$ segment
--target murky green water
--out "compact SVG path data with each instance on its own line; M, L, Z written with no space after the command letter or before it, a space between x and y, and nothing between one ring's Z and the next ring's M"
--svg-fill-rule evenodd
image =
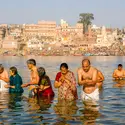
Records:
M120 125L125 124L125 89L124 87L120 88L114 88L112 84L116 84L112 81L112 73L118 63L122 63L125 67L125 58L123 57L90 57L90 59L92 63L92 65L96 67L102 71L105 77L105 80L103 89L100 93L100 100L96 105L92 103L83 103L80 98L81 87L77 85L79 99L75 102L58 102L57 97L57 90L53 88L56 94L53 101L50 103L46 100L44 100L28 98L28 91L26 88L23 95L10 95L6 93L0 93L0 123L3 124L12 124L26 125L24 124L31 125L41 125L83 125L81 124L88 125ZM81 61L83 57L32 57L36 59L37 63L38 66L42 66L46 68L47 73L50 77L52 81L52 85L53 84L56 74L59 70L59 67L62 62L67 62L69 65L70 70L74 72L76 75L77 68L81 65ZM27 68L26 65L26 60L31 57L1 57L0 59L0 63L4 64L4 65L7 69L12 66L16 66L18 68L19 72L23 79L24 83L28 81L29 81L29 77L30 73Z

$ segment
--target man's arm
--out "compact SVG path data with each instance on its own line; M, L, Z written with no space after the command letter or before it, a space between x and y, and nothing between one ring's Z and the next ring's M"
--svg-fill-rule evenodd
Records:
M123 72L123 78L125 78L125 69Z
M86 80L88 85L95 85L97 82L97 70L94 70L93 73L92 80Z
M115 78L119 78L119 76L117 76L116 71L117 73L116 69L113 73L113 76L111 77Z
M37 72L34 72L32 75L32 80L28 83L21 85L23 87L27 87L31 85L37 85L39 81L39 77Z
M97 79L97 82L103 82L104 81L104 77L102 73L99 71L98 74L100 79Z
M80 69L78 69L78 84L80 85L84 85L86 82L86 80L83 80L82 77L82 73Z

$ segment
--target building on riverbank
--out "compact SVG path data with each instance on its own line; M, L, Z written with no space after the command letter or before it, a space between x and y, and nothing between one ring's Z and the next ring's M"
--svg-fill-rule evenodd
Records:
M116 42L118 35L117 34L117 30L109 29L104 26L101 28L101 30L100 34L97 34L97 39L96 40L97 44L94 46L101 47L105 47L103 46L108 47L112 45L112 44Z
M46 41L50 42L55 40L56 36L56 22L54 21L38 21L38 24L25 24L23 27L23 35L28 38L31 38L36 37L40 39L42 40L40 41Z
M5 49L18 49L18 44L17 40L15 40L13 36L9 35L8 30L9 29L6 29L6 33L4 39L2 41L2 48Z
M4 28L0 28L0 49L2 47L3 39L5 36L5 29Z

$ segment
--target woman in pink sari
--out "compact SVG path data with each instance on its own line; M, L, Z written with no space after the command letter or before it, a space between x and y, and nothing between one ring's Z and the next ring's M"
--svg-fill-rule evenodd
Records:
M58 89L58 99L61 100L73 100L77 99L77 94L76 81L75 77L73 73L74 72L72 72L68 70L68 65L66 63L62 63L60 67L61 72L57 73L54 85L56 89L57 87Z

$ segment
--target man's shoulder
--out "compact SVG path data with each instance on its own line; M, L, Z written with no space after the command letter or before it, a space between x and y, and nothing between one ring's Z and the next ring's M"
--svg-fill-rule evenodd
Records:
M2 74L7 75L8 75L8 72L5 68Z
M32 71L35 72L37 72L37 67L33 67Z
M31 73L34 74L38 74L38 72L36 68L34 68Z
M118 69L115 69L114 72L118 72Z
M121 72L123 72L124 74L125 70L123 68Z
M78 68L77 72L78 71L79 72L83 72L83 70L82 67Z
M6 69L4 69L4 72L8 73Z
M94 71L98 71L97 68L93 67L94 66L91 66L91 70Z

